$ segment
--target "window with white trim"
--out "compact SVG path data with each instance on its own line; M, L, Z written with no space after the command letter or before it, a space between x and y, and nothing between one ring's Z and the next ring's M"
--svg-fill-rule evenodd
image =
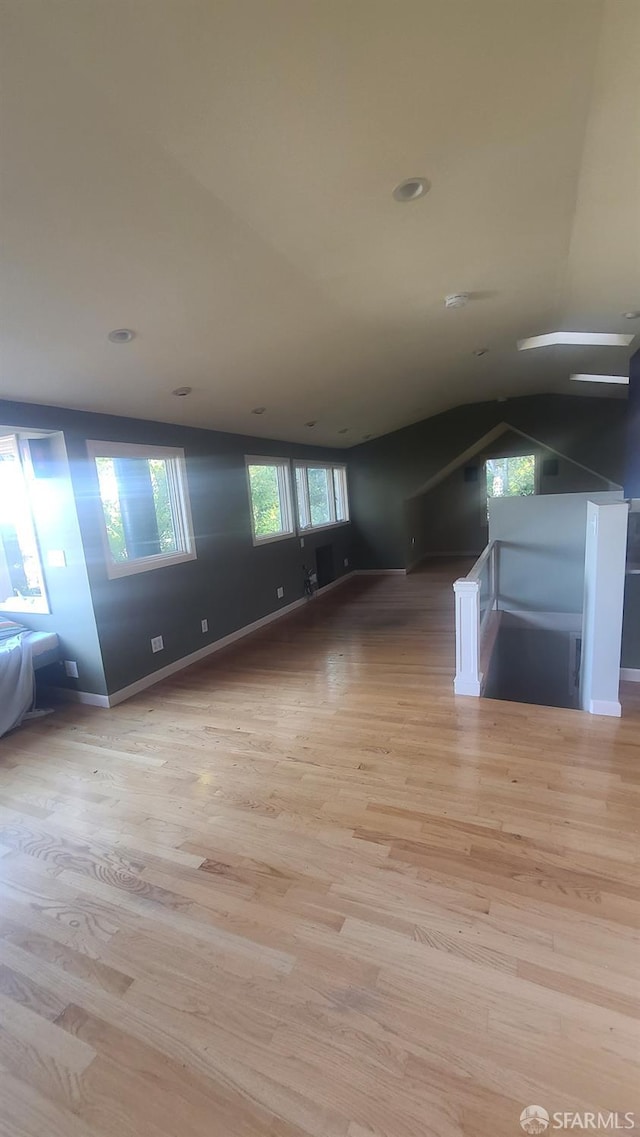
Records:
M254 544L259 544L292 536L295 532L289 459L258 456L245 458L250 499L252 528Z
M349 521L349 510L346 471L346 466L314 462L294 462L298 520L300 531L322 528Z
M108 577L112 578L150 570L195 559L196 555L187 484L185 458L183 449L108 442L89 441L87 445L89 455L95 464L101 504L101 526Z
M19 439L17 435L0 436L0 610L12 612L33 612L48 613L49 609L27 482L21 456Z

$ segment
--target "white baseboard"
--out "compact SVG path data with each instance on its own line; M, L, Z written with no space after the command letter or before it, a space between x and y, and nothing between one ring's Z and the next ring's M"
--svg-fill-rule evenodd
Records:
M614 717L621 717L621 705L619 701L610 700L589 700L588 710L590 714Z
M137 694L151 686L196 663L249 635L305 605L309 599L305 596L221 638L190 654L179 659L127 686L109 695L109 706L113 707Z
M481 673L478 680L475 680L464 677L456 677L454 680L454 694L458 695L478 697L482 694L482 685L483 677Z
M47 687L47 692L51 691L60 701L106 708L110 708L109 696L76 690L71 688Z
M313 596L321 596L341 585L348 579L355 575L353 569L333 581L317 589Z
M622 681L635 682L640 682L640 669L634 668L623 668L620 669L620 678Z
M304 596L225 636L155 671L133 683L108 695L101 695L64 688L54 688L55 693L64 701L79 703L110 709L168 677L204 659L210 655L257 631L271 623L284 617L308 603L311 598ZM313 597L321 597L329 591L342 584L354 574L350 571L317 591Z

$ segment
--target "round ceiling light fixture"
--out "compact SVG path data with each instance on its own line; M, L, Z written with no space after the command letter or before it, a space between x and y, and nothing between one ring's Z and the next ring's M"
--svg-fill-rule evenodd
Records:
M119 344L131 342L135 336L135 332L132 329L124 328L114 329L108 333L108 341Z
M450 294L444 297L444 304L446 309L458 309L468 305L470 298L470 294L466 292L460 292L462 293Z
M251 413L256 415L260 415L266 412L266 407L262 406L263 407L257 407L252 409Z
M426 195L431 187L430 183L426 178L418 177L410 177L398 184L393 191L393 196L394 200L400 203L406 203L415 201Z
M190 395L192 391L192 387L188 386L185 386L174 389L172 392L173 396L184 397Z
M624 318L629 320L636 319L640 318L640 311L627 311L623 313Z

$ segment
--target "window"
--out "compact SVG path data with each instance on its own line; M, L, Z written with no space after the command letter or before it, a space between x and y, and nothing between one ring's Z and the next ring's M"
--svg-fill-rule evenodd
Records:
M288 459L253 457L246 457L246 463L251 509L252 528L254 545L276 540L294 535L294 527L290 478L290 464Z
M320 528L349 521L347 488L345 467L316 463L295 462L296 491L298 514L298 523L301 530Z
M520 496L528 496L536 493L536 462L534 453L527 455L491 458L486 461L486 475L487 497Z
M20 454L18 439L16 435L0 437L0 609L7 611L49 612L43 574L33 521L27 485Z
M88 451L95 464L102 508L102 530L108 577L112 578L195 559L195 548L187 488L184 450L93 441L88 443Z
M486 482L486 500L484 510L483 524L487 526L489 518L489 500L494 497L517 496L528 496L536 494L536 455L530 455L497 457L489 459L485 462Z

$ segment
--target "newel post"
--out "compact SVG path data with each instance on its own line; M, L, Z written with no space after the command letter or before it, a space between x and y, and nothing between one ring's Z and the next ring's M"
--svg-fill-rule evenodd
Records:
M479 669L480 659L480 588L479 581L464 578L454 581L455 605L456 671L454 683L454 694L479 696L481 692L481 684L482 676Z

